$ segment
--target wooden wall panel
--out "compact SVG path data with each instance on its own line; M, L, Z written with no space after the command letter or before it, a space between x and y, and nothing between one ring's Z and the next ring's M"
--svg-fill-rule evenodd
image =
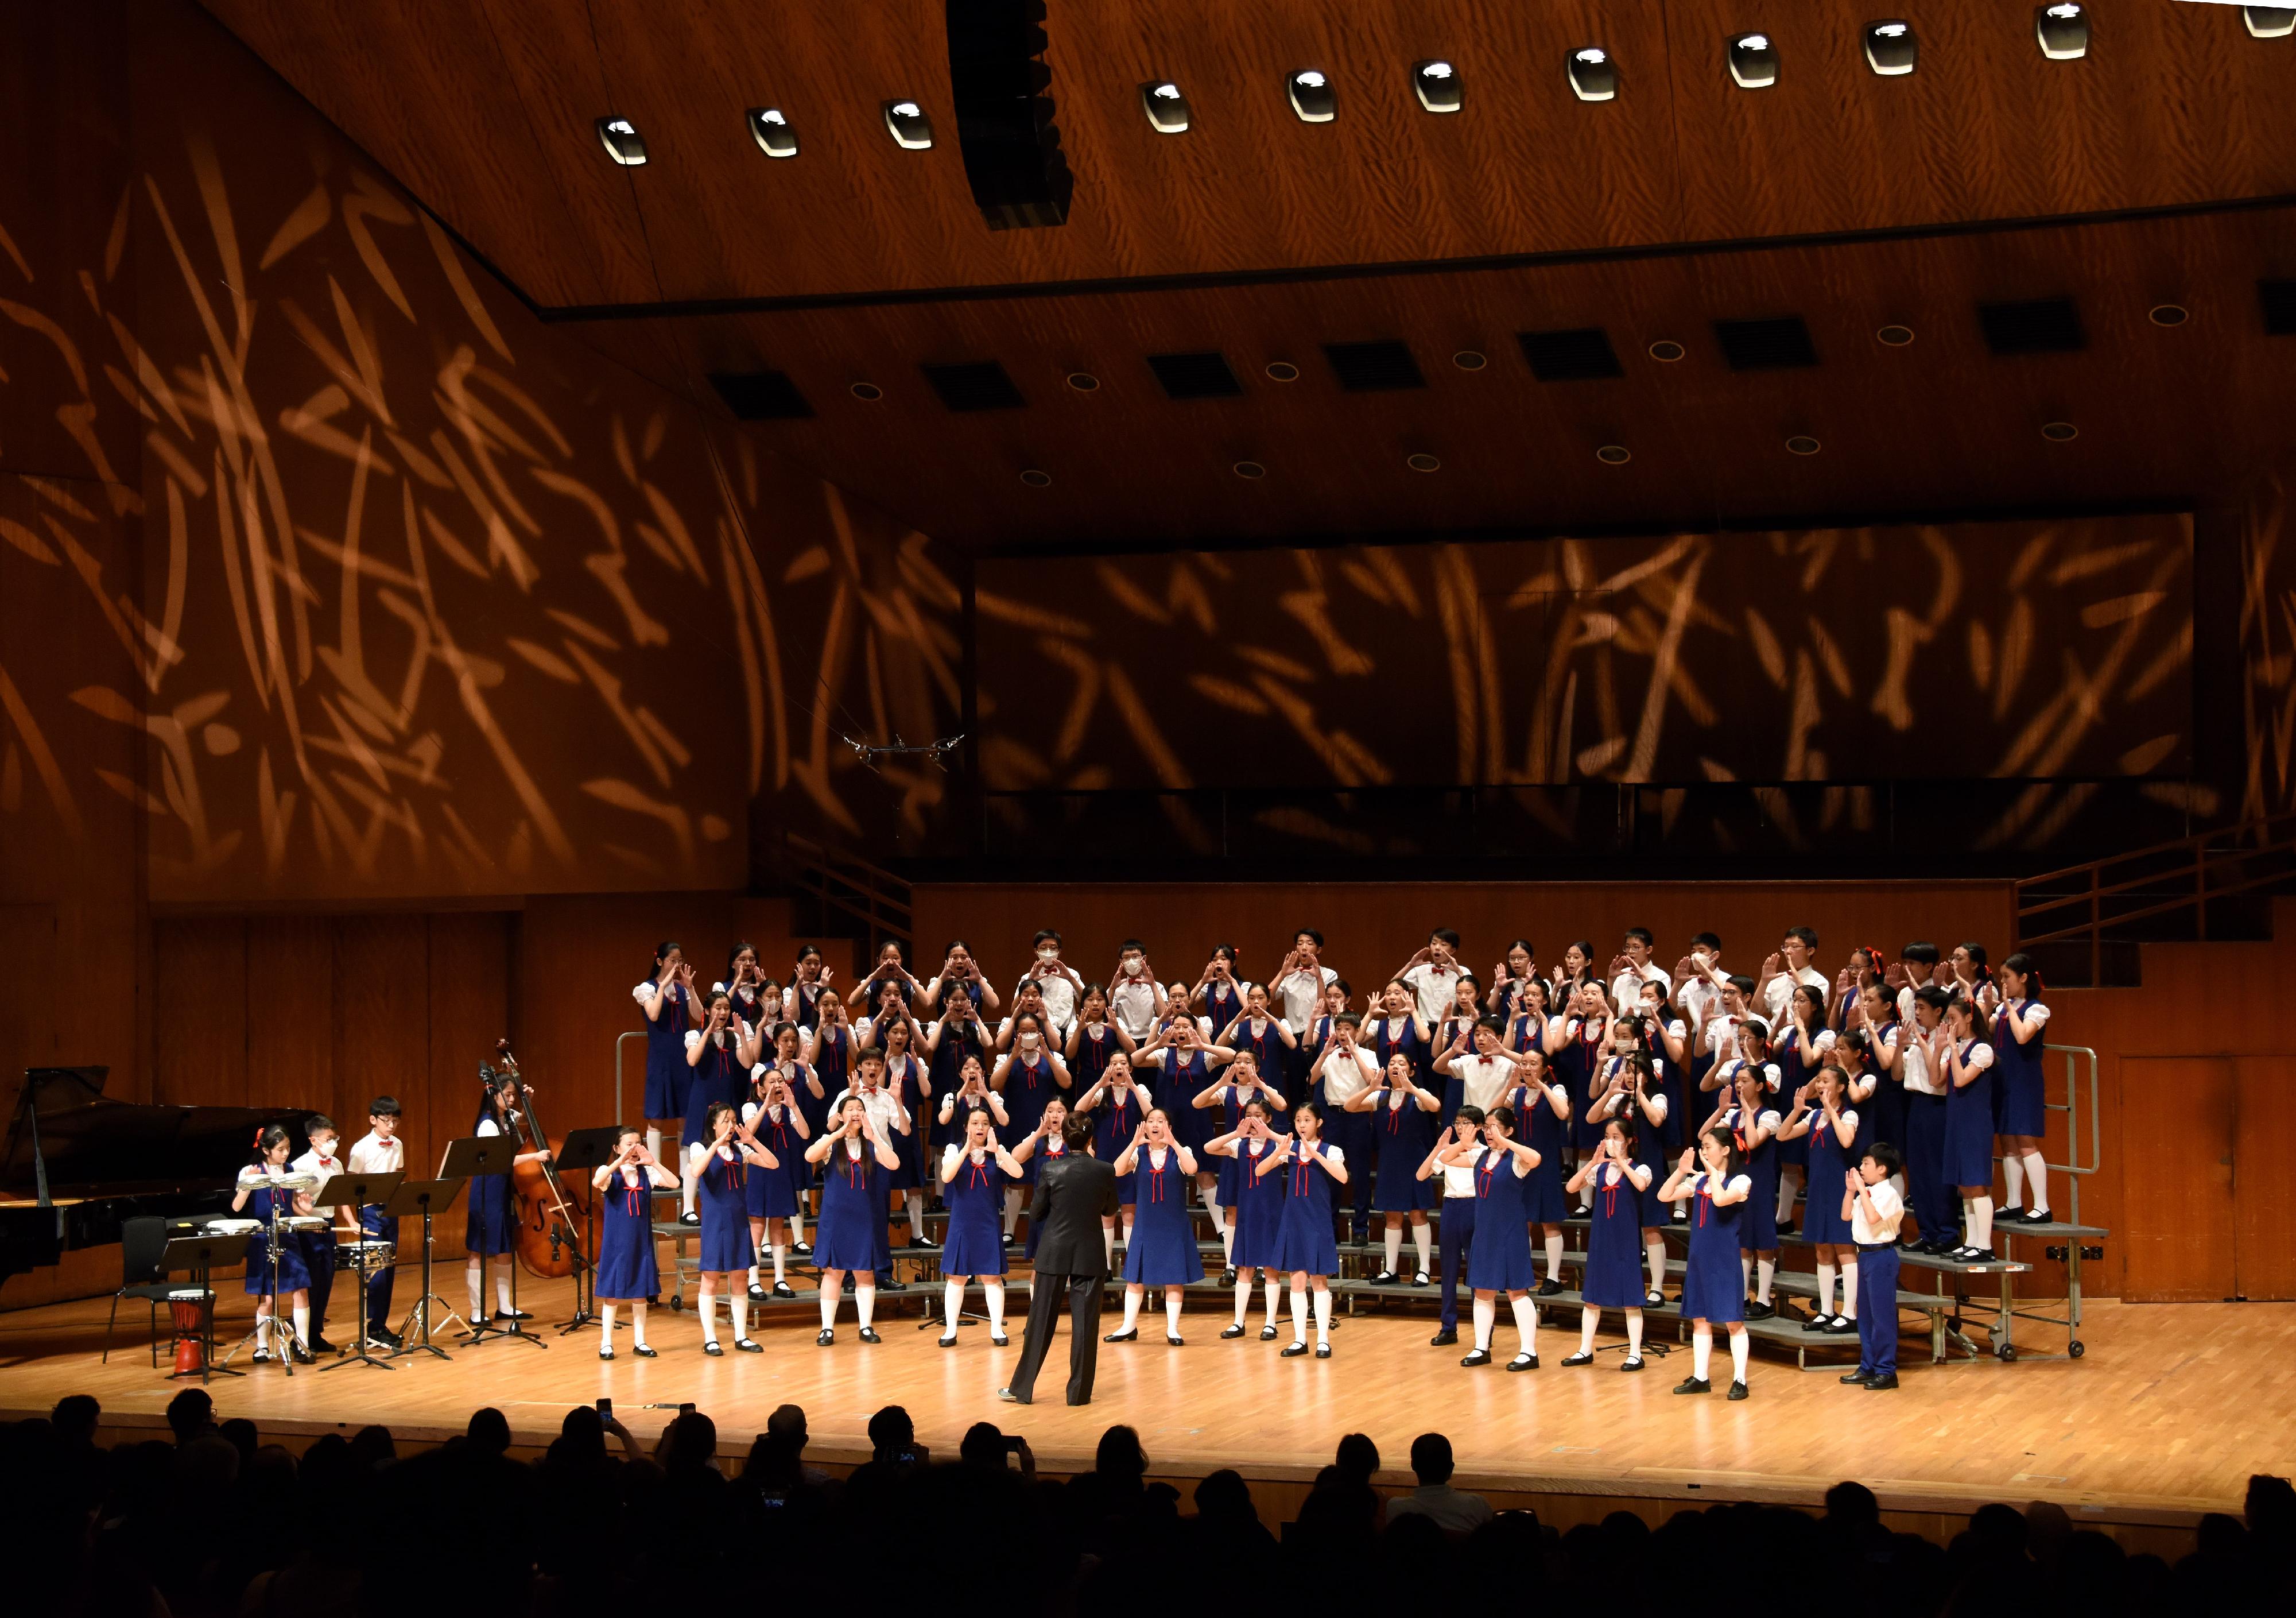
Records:
M315 1092L307 1104L324 1109L353 1141L365 1132L365 1106L376 1094L390 1093L427 1069L429 1008L426 918L417 914L338 917L334 924L335 1012L332 1079L324 1100Z
M2234 1060L2235 1104L2233 1138L2233 1243L2237 1294L2252 1302L2296 1299L2296 1193L2292 1190L2290 1165L2296 1162L2296 1056L2245 1056Z
M1105 980L1127 936L1140 936L1160 975L1193 981L1216 943L1233 942L1242 950L1246 977L1263 977L1282 960L1296 927L1316 927L1327 939L1323 958L1359 990L1404 964L1438 924L1458 930L1466 958L1479 976L1487 974L1513 938L1529 938L1542 964L1556 963L1568 942L1587 938L1606 963L1629 925L1649 926L1659 938L1658 958L1670 969L1698 930L1719 933L1731 968L1751 972L1777 944L1786 925L1808 924L1820 933L1820 965L1831 973L1861 943L1892 951L1909 939L2005 940L2010 932L2008 885L1996 882L1936 883L1331 883L926 885L914 891L919 975L938 965L947 940L964 938L1000 983L1019 978L1034 931L1048 925L1063 932L1067 959L1089 981Z
M2216 1302L2234 1293L2233 1164L2229 1150L2234 1106L2234 1064L2226 1057L2125 1057L2121 1068L2130 1095L2143 1103L2125 1112L2120 1154L2130 1169L2124 1179L2126 1272L2122 1296L2129 1302Z
M333 1093L334 1023L339 986L334 949L336 929L332 918L299 916L252 917L247 924L245 1098L249 1105L312 1106Z
M247 1068L248 1035L247 922L242 917L166 918L153 923L154 1076L152 1100L168 1105L248 1105Z

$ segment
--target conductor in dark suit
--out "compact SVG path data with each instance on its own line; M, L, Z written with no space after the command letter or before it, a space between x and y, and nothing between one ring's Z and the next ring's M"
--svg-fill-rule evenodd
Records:
M1008 1388L997 1390L1000 1397L1022 1404L1031 1403L1035 1382L1050 1347L1064 1294L1069 1301L1072 1335L1067 1403L1073 1406L1089 1403L1095 1372L1101 1295L1109 1268L1101 1220L1119 1211L1114 1168L1086 1154L1094 1132L1089 1114L1072 1114L1064 1128L1065 1155L1043 1161L1030 1209L1031 1229L1037 1232L1031 1300L1020 1364Z

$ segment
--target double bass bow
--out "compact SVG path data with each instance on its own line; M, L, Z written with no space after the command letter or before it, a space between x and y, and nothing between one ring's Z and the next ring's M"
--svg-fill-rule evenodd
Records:
M521 1265L531 1276L561 1279L587 1266L578 1232L587 1211L588 1186L570 1187L559 1177L554 1159L558 1146L548 1139L535 1110L530 1088L526 1086L506 1037L497 1041L493 1064L481 1064L480 1077L494 1084L507 1077L516 1084L518 1101L510 1116L511 1133L522 1142L522 1151L551 1153L537 1162L518 1163L512 1171L512 1189L519 1204L517 1253Z

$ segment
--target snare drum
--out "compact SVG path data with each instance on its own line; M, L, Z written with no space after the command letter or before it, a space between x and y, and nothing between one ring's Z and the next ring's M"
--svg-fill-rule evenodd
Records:
M301 1234L316 1234L327 1231L331 1227L331 1222L326 1217L319 1215L288 1214L281 1217L278 1222L283 1230Z
M204 1341L208 1304L212 1294L200 1288L173 1290L168 1295L175 1336L174 1376L198 1376L204 1370Z
M392 1266L396 1261L396 1244L390 1241L364 1240L338 1244L334 1250L334 1266L337 1270L353 1270L370 1273Z
M262 1222L253 1219L230 1217L209 1219L204 1224L205 1234L216 1236L225 1236L251 1235L262 1229Z

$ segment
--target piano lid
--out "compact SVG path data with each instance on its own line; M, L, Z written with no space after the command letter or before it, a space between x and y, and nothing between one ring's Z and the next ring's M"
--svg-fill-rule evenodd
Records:
M14 1199L35 1196L43 1178L50 1198L123 1196L228 1186L251 1157L256 1131L274 1122L298 1130L311 1114L303 1109L154 1105L122 1102L102 1095L108 1068L28 1068L0 1162L0 1194Z

